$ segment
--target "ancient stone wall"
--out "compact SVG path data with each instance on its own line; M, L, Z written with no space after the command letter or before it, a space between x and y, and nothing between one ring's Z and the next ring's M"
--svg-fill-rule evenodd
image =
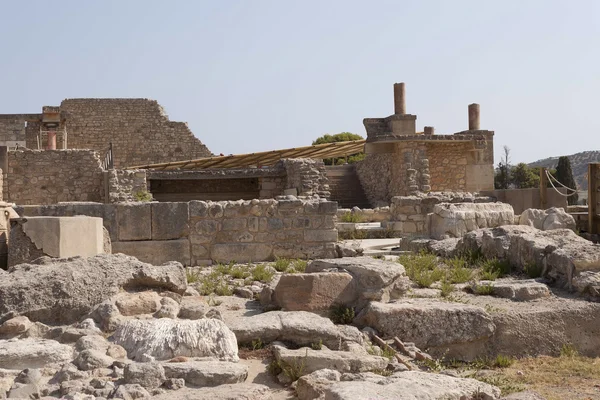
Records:
M143 196L150 196L147 185L146 176L146 170L125 170L113 169L105 172L107 183L108 194L109 196L108 201L109 203L140 201Z
M50 204L68 201L89 201L100 202L104 201L104 194L103 171L101 167L99 155L91 150L56 150L50 151L30 150L8 151L8 172L4 190L7 201L23 205L32 204Z
M356 163L356 172L366 195L371 205L376 206L388 205L391 197L389 190L391 186L392 172L392 157L388 154L371 154L366 156L364 160Z
M430 163L431 189L434 191L466 191L466 168L468 161L469 151L473 146L471 142L445 143L428 142L426 146L427 155Z
M199 158L212 155L210 151L192 133L186 123L170 121L157 101L145 99L66 99L61 104L60 109L66 116L66 128L68 136L68 148L97 150L103 155L107 150L111 141L113 144L115 167L122 167ZM35 148L36 144L33 130L27 129L27 147Z
M302 200L294 198L282 200L221 201L215 202L193 201L189 202L163 203L158 202L106 204L88 203L68 203L38 206L20 206L15 209L22 216L64 216L83 215L101 217L112 241L113 254L119 252L138 257L142 261L151 262L156 265L169 261L179 261L186 265L206 264L212 261L221 262L236 261L243 262L272 260L276 257L305 258L335 258L335 244L337 240L337 231L334 224L338 203L320 200Z
M13 147L17 146L17 144L22 147L26 146L25 145L25 131L26 123L24 120L16 118L12 119L6 119L2 118L4 119L0 119L0 145L4 146Z
M322 160L304 159L284 159L282 162L286 172L287 180L286 189L297 189L298 196L309 196L318 195L324 198L329 198L330 194L326 173L325 166Z

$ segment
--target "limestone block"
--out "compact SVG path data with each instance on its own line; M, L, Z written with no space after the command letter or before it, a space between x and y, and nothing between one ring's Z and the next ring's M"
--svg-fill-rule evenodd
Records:
M92 217L99 217L103 219L103 223L108 232L109 232L111 241L118 241L118 228L116 206L111 204L107 204L87 202L82 202L80 203L72 203L73 216L82 215ZM64 215L56 215L58 216L63 216Z
M155 265L159 265L171 261L177 261L185 265L190 265L190 242L186 239L177 239L179 240L153 241L127 241L113 242L112 247L113 253L121 253L133 256L137 258L141 261L151 263Z
M177 239L185 237L189 234L188 215L188 203L182 202L161 202L157 203L152 203L151 207L152 219L152 240L162 240Z
M336 215L337 209L337 202L331 201L327 201L323 202L319 202L319 212L320 214L331 215Z
M570 229L575 231L576 227L575 219L562 208L554 207L546 210L532 209L526 209L520 216L518 220L518 224L532 226L541 230L564 229Z
M512 225L514 221L514 212L511 205L503 203L441 203L434 206L430 221L431 236L436 239L442 239L448 237L461 237L468 232L481 228L491 228L506 225Z
M120 241L147 240L151 240L152 236L152 207L151 203L121 203L116 205L117 209L118 239Z
M268 261L272 259L273 248L271 243L217 243L212 246L211 253L211 258L217 262L224 262L226 263L231 261L242 262L251 262Z
M307 242L337 242L338 238L338 234L337 230L304 230L304 240Z
M322 272L316 273L286 274L282 275L275 289L273 297L276 304L285 311L303 311L326 310L337 304L342 305L352 305L358 296L351 274L343 272L336 273Z

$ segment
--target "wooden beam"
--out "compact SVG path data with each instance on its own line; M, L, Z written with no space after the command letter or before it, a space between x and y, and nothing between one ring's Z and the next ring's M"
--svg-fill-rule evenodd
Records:
M543 211L547 209L548 199L547 191L548 183L547 169L543 167L540 167L540 182L539 186L540 194L540 207Z

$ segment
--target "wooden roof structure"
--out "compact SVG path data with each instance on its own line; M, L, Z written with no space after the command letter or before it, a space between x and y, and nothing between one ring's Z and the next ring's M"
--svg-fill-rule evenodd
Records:
M321 159L342 157L362 152L364 151L365 140L337 142L302 147L245 154L199 158L192 160L133 166L127 167L127 169L177 170L195 170L202 169L235 168L270 166L285 158L304 158Z

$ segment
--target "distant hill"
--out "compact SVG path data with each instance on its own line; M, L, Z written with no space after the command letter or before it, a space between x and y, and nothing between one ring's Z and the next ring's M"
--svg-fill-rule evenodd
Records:
M587 190L588 184L587 179L588 165L589 163L600 162L600 151L585 151L568 156L573 172L574 178L578 185L578 190ZM532 167L538 167L555 168L557 165L559 157L551 157L527 164Z

